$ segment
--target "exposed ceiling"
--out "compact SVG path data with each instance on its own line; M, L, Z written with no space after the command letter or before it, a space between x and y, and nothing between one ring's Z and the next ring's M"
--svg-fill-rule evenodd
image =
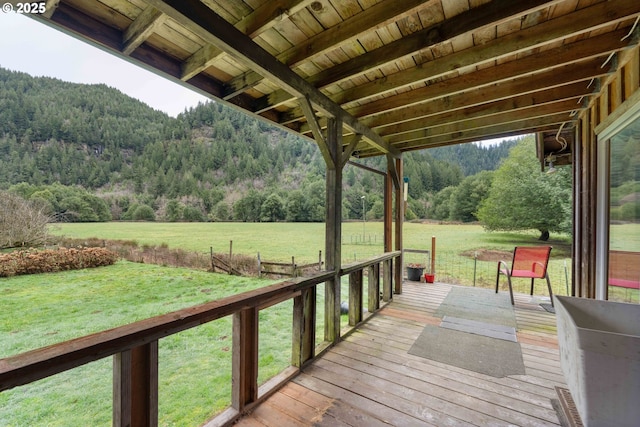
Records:
M384 154L395 156L402 152L443 145L536 132L554 136L559 129L570 131L579 113L600 88L600 79L615 71L616 53L638 42L638 30L632 31L640 13L639 0L561 0L551 1L517 0L184 0L48 0L45 14L33 17L132 60L269 121L319 141L330 116L342 123L344 156L366 157Z

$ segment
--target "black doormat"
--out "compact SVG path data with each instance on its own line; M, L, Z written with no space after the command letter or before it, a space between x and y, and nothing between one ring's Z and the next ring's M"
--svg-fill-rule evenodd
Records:
M525 375L525 368L519 343L503 340L428 324L409 350L410 354L499 378L511 375Z

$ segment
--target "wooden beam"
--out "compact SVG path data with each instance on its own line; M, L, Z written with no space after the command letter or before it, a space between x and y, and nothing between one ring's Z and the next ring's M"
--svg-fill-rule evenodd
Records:
M307 122L311 130L315 140L325 161L326 165L330 168L341 167L342 162L339 166L335 164L325 138L318 123L315 113L308 97L307 96L299 98L300 105L307 119Z
M640 3L633 0L619 0L621 1L599 3L577 11L501 37L480 45L438 58L423 64L419 68L386 76L383 82L375 81L357 89L364 91L369 87L375 87L368 96L375 96L423 81L433 79L464 67L476 65L492 61L504 56L531 50L542 45L560 41L565 38L578 35L623 21L640 13ZM362 99L362 91L358 97L351 97L351 100Z
M297 44L288 50L278 55L277 59L292 68L303 62L323 54L333 49L338 45L353 40L360 34L373 28L381 28L415 12L417 8L424 4L426 0L407 0L400 2L380 2L354 15L338 25L327 29ZM263 77L253 71L248 71L231 82L230 86L236 91L247 89L241 82L261 80ZM310 0L304 3L311 3Z
M524 0L515 2L510 0L494 0L490 2L457 15L448 20L431 26L387 44L320 72L307 79L310 83L319 88L323 88L394 62L403 57L415 54L423 50L468 32L480 29L488 25L495 25L512 18L524 15L542 7L547 7L553 3L546 0ZM276 92L269 95L269 105L275 106L289 101L291 97L283 92ZM422 69L423 81L431 76L428 70ZM448 67L457 67L458 62L452 62ZM432 61L422 66L428 66Z
M276 25L284 15L293 14L305 7L314 0L277 0L267 2L257 8L234 25L242 33L247 34L250 38L254 38ZM210 44L206 44L186 61L184 66L182 80L188 80L215 63L224 55L223 51ZM229 84L229 88L221 98L229 99L243 92L259 83L264 77L252 72L246 73L234 79Z
M545 72L549 75L553 73L562 73L563 68L574 63L585 63L590 59L603 58L613 51L622 49L626 46L625 42L619 41L625 31L616 31L598 36L593 39L586 39L546 51L541 52L495 66L441 81L397 95L385 97L381 100L367 103L360 107L347 110L352 114L359 117L407 106L429 100L471 91L475 88L488 86L518 78L524 78L533 74ZM352 94L360 100L364 97L369 95L365 90ZM336 95L331 98L340 103L347 101L353 101L353 97L337 99Z
M340 280L342 229L342 185L343 167L327 167L326 173L325 232L325 253L326 269L334 272L333 278L325 283L325 341L335 343L340 340L340 314L341 292ZM338 130L342 127L339 120L332 118L328 121L327 132L327 143L333 160L332 165L340 165L341 153L341 134Z
M339 118L342 123L352 131L360 134L373 146L382 152L391 154L395 157L399 156L399 152L384 142L381 137L368 128L361 125L356 118L348 114L325 95L262 48L201 2L193 0L166 0L149 0L149 3L200 37L206 42L216 46L231 55L239 61L277 83L285 90L297 98L307 97L315 108L325 115Z
M135 426L148 426L152 427L158 425L158 340L115 355L113 361L113 425L118 427Z
M395 191L395 210L396 214L395 223L395 250L401 253L394 266L394 294L402 294L403 277L403 273L402 269L404 264L403 259L403 227L405 211L404 206L403 185L397 185ZM402 158L395 159L395 166L396 174L401 178L403 174L403 162Z
M349 160L359 142L360 142L363 136L359 134L355 134L345 139L345 144L346 148L343 148L341 164L343 168Z
M405 143L414 140L442 135L453 134L460 132L465 132L477 129L527 120L563 112L570 113L575 110L583 108L581 104L578 104L578 98L551 102L538 106L533 106L528 108L509 110L503 110L492 114L482 115L476 118L465 119L432 126L428 125L423 129L393 135L385 139L391 144Z
M448 145L455 143L461 143L526 134L542 130L547 130L556 125L558 126L563 123L571 123L575 121L567 112L554 115L505 124L496 125L467 131L462 131L449 134L415 140L397 145L403 151ZM363 151L361 156L366 157L373 155L380 154L373 151Z
M587 87L587 82L583 81L553 88L520 95L516 94L513 98L506 98L495 101L488 99L486 103L474 105L460 110L448 110L442 113L424 117L420 117L413 120L387 126L380 128L379 133L384 137L406 133L430 127L444 125L474 119L481 119L508 112L514 112L563 100L573 99L575 109L580 108L577 99L592 94L593 90ZM470 98L475 98L473 94L469 94Z
M149 37L158 27L164 23L165 18L161 12L151 6L147 6L142 12L129 26L124 33L122 42L123 46L122 51L125 55L129 55Z
M527 94L547 89L580 82L585 82L595 77L605 75L610 71L601 67L601 60L597 59L579 63L571 64L562 68L489 86L485 86L468 93L459 93L445 98L429 99L414 106L406 109L389 111L383 114L360 119L371 127L379 127L436 115L446 111L460 110L499 100L509 99L520 94Z
M239 412L243 411L246 406L256 401L258 397L258 332L259 328L258 321L258 309L255 307L250 307L233 314L233 341L232 370L232 399L231 406Z

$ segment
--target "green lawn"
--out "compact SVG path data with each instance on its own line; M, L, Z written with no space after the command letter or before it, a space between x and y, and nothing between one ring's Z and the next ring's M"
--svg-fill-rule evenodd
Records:
M68 272L0 279L0 293L2 300L0 314L0 357L4 357L190 306L266 285L272 281L236 277L177 268L170 268L125 262L120 262L113 266ZM199 425L213 414L229 405L231 381L231 318L225 318L160 340L160 425ZM0 426L61 426L78 425L95 426L111 424L111 359L109 358L26 386L0 393ZM288 366L290 355L290 335L276 340L288 345L261 346L260 372L262 381ZM265 325L274 324L273 330L285 331L291 328L287 307L278 306L268 313L277 320L265 319ZM272 341L269 330L261 331L263 340Z

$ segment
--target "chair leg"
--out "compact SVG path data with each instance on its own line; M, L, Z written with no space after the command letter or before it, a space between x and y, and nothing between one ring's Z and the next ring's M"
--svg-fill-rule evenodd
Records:
M552 290L549 277L548 274L548 272L545 272L545 276L547 283L549 293L552 307L554 307L553 296Z
M498 293L499 285L500 273L501 275L500 269L500 265L498 264L496 280L496 287L495 291L496 295Z
M507 275L509 289L511 302L512 305L515 305L514 300L513 292L512 287L511 276L509 275Z
M533 295L534 283L534 278L532 278L531 281L530 295L532 296Z

